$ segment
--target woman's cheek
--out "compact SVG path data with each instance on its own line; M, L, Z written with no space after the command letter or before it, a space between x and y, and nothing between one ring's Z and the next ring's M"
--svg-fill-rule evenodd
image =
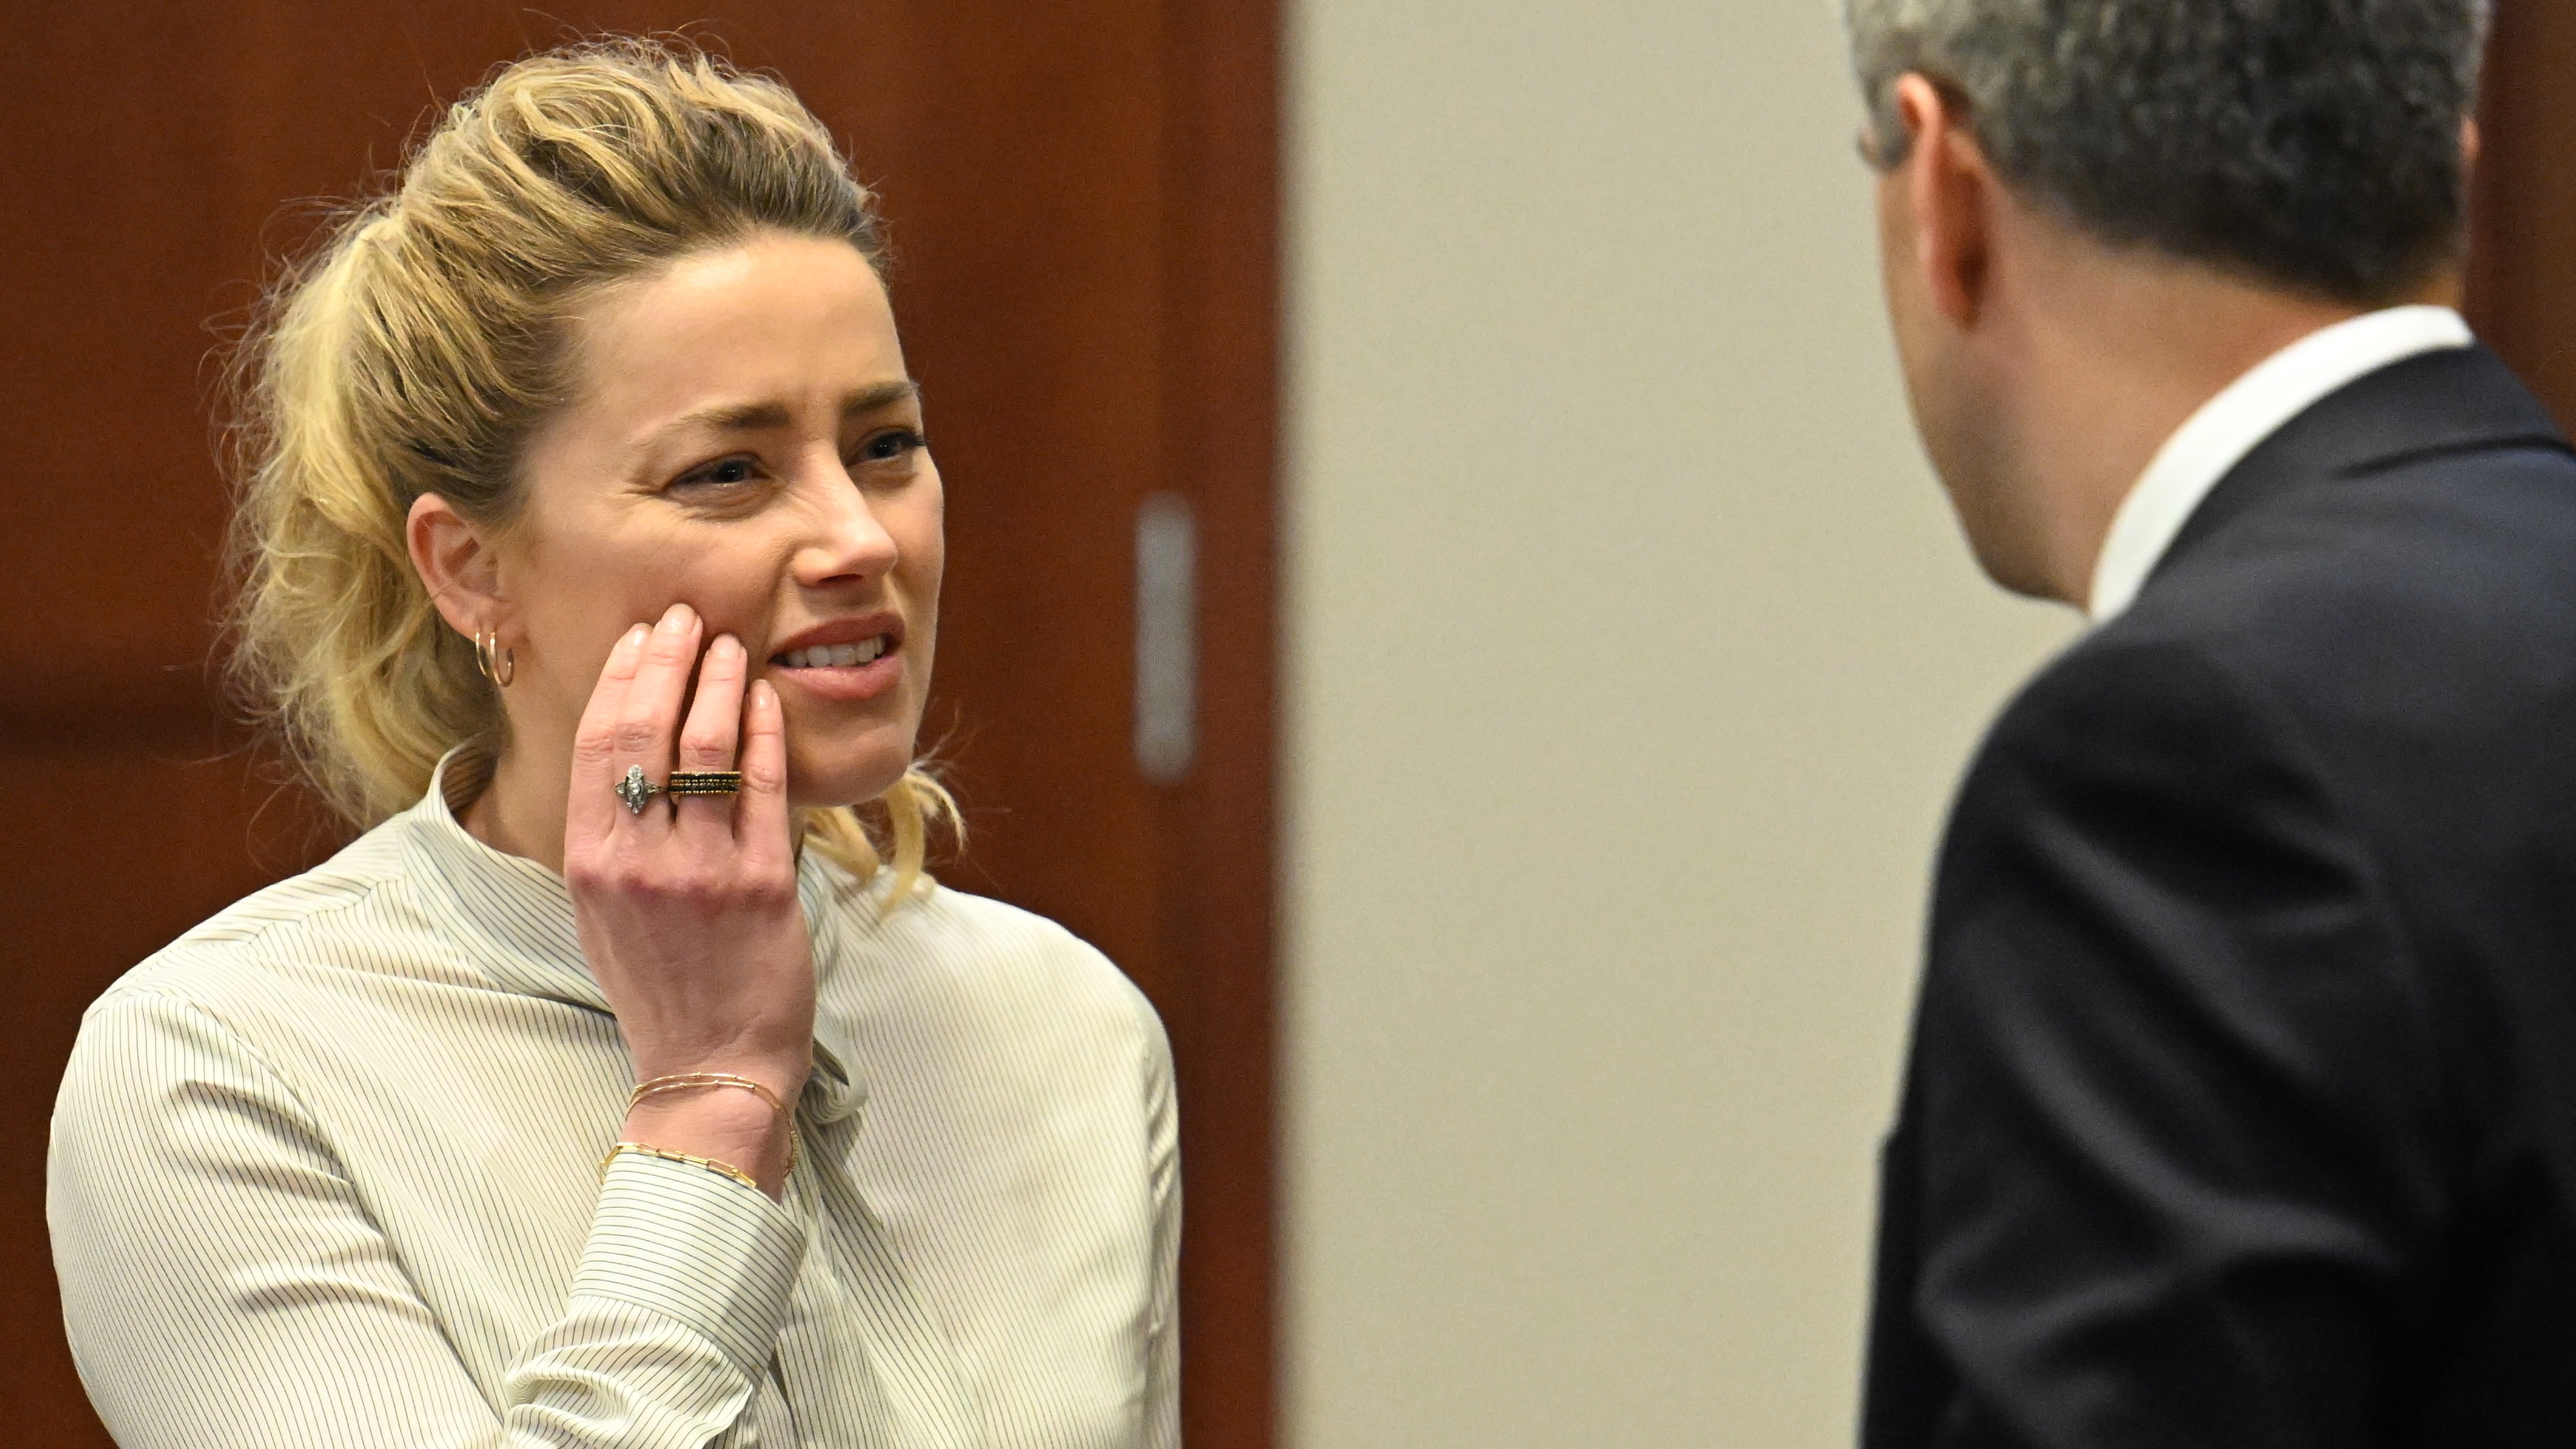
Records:
M654 561L646 575L649 607L643 618L654 618L672 602L685 602L703 618L708 639L726 632L749 644L767 638L771 602L759 567L746 561L732 560L710 548Z

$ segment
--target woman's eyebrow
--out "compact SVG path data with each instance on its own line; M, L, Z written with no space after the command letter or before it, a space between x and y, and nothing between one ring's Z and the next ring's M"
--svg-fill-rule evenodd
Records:
M862 389L845 397L841 410L844 417L877 410L898 403L918 398L920 390L916 381L908 377L882 382Z
M718 431L751 431L785 427L791 420L790 410L783 403L767 402L727 405L693 411L676 418L659 431L665 435L686 430L702 428Z
M653 432L656 439L698 429L726 432L758 431L786 427L792 422L792 411L785 403L773 401L722 405L695 410L675 418ZM877 410L918 397L920 389L914 379L902 378L874 384L844 396L840 410L844 418Z

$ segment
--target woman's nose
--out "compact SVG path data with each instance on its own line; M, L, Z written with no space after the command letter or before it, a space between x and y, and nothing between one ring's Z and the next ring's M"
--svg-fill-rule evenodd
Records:
M878 517L869 496L851 481L835 460L828 475L817 477L812 484L811 527L809 536L801 542L794 564L795 581L806 588L861 581L886 573L898 559L899 546Z

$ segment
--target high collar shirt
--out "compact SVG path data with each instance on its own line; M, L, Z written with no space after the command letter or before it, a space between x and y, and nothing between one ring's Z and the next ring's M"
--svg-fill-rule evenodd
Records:
M124 1449L482 1449L486 1446L645 1449L1168 1449L1177 1442L1175 1280L1179 1212L1169 1048L1148 1003L1106 959L1045 919L945 888L884 912L863 883L807 851L798 877L818 981L814 1072L796 1108L805 1150L780 1203L702 1167L627 1153L600 1170L634 1078L617 1026L583 960L561 878L472 839L436 782L426 797L317 869L241 901L127 974L86 1013L53 1119L47 1206L70 1341L94 1406Z
M2096 625L2127 609L2201 502L2254 449L2307 408L2362 376L2421 353L2472 345L2472 333L2458 312L2439 306L2405 306L2373 312L2321 329L2266 359L2203 405L2167 440L2116 512L2092 576L2087 613Z

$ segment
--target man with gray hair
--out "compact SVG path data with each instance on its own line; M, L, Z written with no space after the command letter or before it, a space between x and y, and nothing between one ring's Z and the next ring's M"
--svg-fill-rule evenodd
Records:
M1884 1168L1878 1272L1862 1438L1866 1449L2107 1449L2111 1447L2576 1445L2576 456L2542 407L2472 336L2456 311L2484 0L1845 0L1877 186L1885 292L1920 434L1982 567L2004 587L2080 606L2095 625L2004 711L1963 783L1940 857L1913 1046Z

